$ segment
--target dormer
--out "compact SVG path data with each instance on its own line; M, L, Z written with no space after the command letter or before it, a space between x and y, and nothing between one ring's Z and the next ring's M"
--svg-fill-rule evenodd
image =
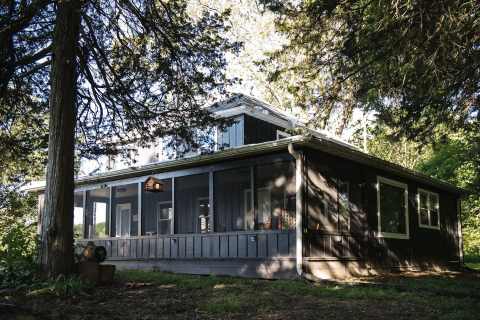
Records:
M299 122L298 120L288 115L257 99L242 94L238 94L229 99L212 105L210 109L216 116L224 118L232 118L235 122L226 130L217 132L217 145L221 148L236 147L244 145L276 140L288 136L288 131L296 127Z

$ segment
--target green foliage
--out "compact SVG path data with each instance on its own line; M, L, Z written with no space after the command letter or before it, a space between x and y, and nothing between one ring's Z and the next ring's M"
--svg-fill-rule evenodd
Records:
M432 153L432 149L430 145L426 145L413 141L409 140L404 137L399 137L395 136L395 130L379 122L377 122L374 126L366 128L368 132L367 145L368 153L385 160L402 166L411 169L415 169L423 161L430 159ZM363 144L363 128L360 126L354 133L351 139L351 143L361 148Z
M261 0L267 7L277 14L277 29L288 37L290 43L273 52L265 64L274 67L269 76L272 81L285 83L301 105L310 110L316 110L316 120L321 123L331 114L351 115L353 109L359 107L378 111L381 118L410 138L428 139L438 124L446 124L451 128L460 128L478 123L480 80L480 48L478 44L480 40L480 2L473 0L418 0L377 1L363 0L330 1L320 0L296 1Z
M31 283L34 279L37 271L37 265L35 260L36 254L36 202L35 195L23 195L13 191L8 191L2 194L2 205L0 209L0 287L8 287L13 288Z
M462 202L462 222L464 241L464 249L466 254L475 255L480 256L480 132L470 132L460 131L454 134L450 134L444 143L435 145L434 152L430 159L423 161L417 168L427 174L452 183L468 190L471 192Z

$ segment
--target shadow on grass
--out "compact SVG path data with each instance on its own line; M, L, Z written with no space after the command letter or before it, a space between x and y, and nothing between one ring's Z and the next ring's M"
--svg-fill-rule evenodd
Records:
M427 308L436 311L439 319L477 319L480 297L480 276L476 274L452 273L416 273L360 279L352 282L327 282L315 283L304 280L263 280L228 277L183 275L158 272L136 271L119 271L118 280L128 282L139 282L174 287L181 290L187 290L197 297L197 304L199 311L206 314L217 315L233 314L242 315L274 312L280 310L287 310L293 301L341 301L345 303L373 303L381 306L385 303L410 303L422 308Z

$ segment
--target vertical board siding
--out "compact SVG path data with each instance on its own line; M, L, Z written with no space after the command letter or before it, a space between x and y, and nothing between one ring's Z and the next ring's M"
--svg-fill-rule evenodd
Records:
M224 233L172 235L124 238L111 238L106 240L94 239L85 239L76 241L84 245L89 241L94 241L96 245L105 246L108 259L148 259L221 258L262 258L295 257L295 231L252 231L250 232L236 232Z

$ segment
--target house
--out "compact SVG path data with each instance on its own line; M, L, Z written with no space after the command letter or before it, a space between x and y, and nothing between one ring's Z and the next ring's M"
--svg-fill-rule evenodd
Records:
M78 244L92 241L107 248L108 262L123 268L153 268L166 271L199 274L219 274L269 278L291 278L300 275L319 278L340 278L397 270L449 268L462 262L462 238L459 217L462 189L366 154L354 147L316 131L304 130L302 135L289 135L292 129L302 127L302 123L262 102L244 95L237 95L230 99L214 105L210 109L218 116L233 117L236 121L225 130L216 133L217 142L224 147L207 154L191 154L187 157L159 161L134 167L108 171L96 175L80 177L75 181L75 231Z

